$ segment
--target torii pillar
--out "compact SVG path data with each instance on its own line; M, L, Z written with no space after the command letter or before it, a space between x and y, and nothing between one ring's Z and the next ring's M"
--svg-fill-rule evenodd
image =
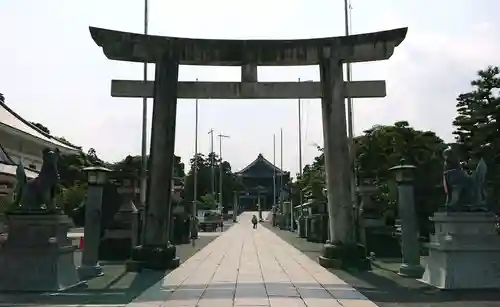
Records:
M369 269L371 265L367 258L365 247L356 241L353 214L353 204L351 198L351 183L350 178L352 168L350 164L349 143L347 131L345 97L346 97L343 76L343 64L349 62L371 61L389 58L393 53L395 48L404 40L406 33L406 28L404 32L396 33L384 39L375 40L373 48L367 48L366 43L362 39L341 45L324 47L321 51L320 68L321 88L322 96L321 100L326 180L329 222L329 239L324 246L322 253L318 260L321 265L325 267Z

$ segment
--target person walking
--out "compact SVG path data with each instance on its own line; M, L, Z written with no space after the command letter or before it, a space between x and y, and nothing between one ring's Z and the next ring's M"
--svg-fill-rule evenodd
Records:
M257 215L253 215L252 219L251 221L253 225L253 229L257 229L258 220L256 216Z

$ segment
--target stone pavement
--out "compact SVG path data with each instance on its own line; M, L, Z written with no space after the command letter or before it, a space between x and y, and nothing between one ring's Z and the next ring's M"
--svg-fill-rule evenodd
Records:
M401 259L378 259L373 262L373 269L370 271L349 271L334 269L328 270L356 289L380 307L500 307L500 291L497 289L485 290L474 290L442 291L412 278L405 278L398 275L397 272L401 263ZM310 242L298 237L297 233L279 229L271 226L271 223L263 223L262 225L279 237L301 251L314 262L321 253L323 244Z
M132 307L174 307L178 306L221 307L237 306L316 307L325 306L365 307L377 306L352 287L287 243L265 227L259 226L257 230L253 230L250 223L252 213L243 213L240 217L240 222L185 262L179 267L143 293L127 306Z

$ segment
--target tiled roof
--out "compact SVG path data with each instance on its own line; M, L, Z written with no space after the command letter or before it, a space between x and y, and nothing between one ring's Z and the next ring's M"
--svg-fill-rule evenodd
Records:
M0 173L9 175L16 176L16 173L17 165L11 165L0 162ZM39 175L38 174L38 173L31 170L25 168L25 173L28 179L34 178Z
M16 176L16 174L17 164L15 163L4 149L0 143L0 173L9 175ZM25 168L25 173L28 178L32 178L37 177L38 173L32 170L28 169Z
M2 163L11 165L15 165L15 163L7 153L4 149L2 145L0 143L0 163Z
M64 153L72 153L77 152L81 150L81 148L73 145L67 144L58 140L54 137L42 131L36 127L16 113L6 105L0 101L0 129L5 128L18 132L25 135L36 139L44 143L49 147L54 146L58 148Z
M276 170L276 175L280 175L282 171L282 170L266 159L265 159L261 153L260 153L256 159L251 163L241 170L236 173L239 174L243 173L248 170L259 162L262 162L266 165L271 169Z

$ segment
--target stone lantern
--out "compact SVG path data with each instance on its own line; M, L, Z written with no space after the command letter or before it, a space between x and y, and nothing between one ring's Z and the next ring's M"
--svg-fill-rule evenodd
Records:
M129 258L132 247L138 245L139 227L139 214L134 202L135 191L137 186L136 183L137 181L134 176L129 175L124 178L121 181L118 191L121 197L121 204L118 210L114 216L101 242L100 251L100 259L121 260Z
M401 218L402 256L402 262L398 274L402 276L418 278L422 277L424 270L420 263L420 249L419 236L414 200L414 178L415 166L406 164L402 160L402 163L389 169L394 175L398 190L398 210Z

